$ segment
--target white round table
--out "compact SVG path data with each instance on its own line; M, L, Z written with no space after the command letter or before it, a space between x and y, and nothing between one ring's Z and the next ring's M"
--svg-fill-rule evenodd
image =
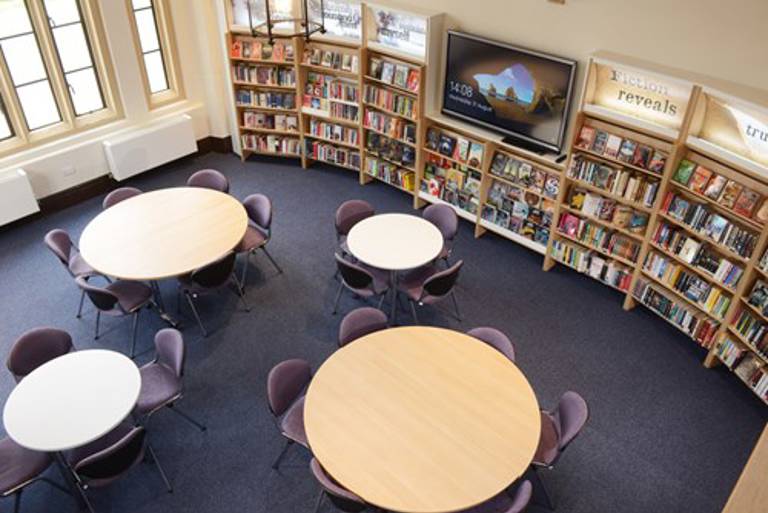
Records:
M81 350L58 357L40 366L23 379L12 391L4 407L3 418L5 428L9 436L18 444L31 450L47 452L61 452L88 444L111 431L130 414L137 401L141 386L140 372L134 362L122 354L107 350Z
M423 218L406 214L392 213L372 216L355 224L348 234L346 240L350 253L362 263L391 272L392 299L391 322L395 322L397 272L417 268L429 263L439 256L444 244L442 235L436 226Z

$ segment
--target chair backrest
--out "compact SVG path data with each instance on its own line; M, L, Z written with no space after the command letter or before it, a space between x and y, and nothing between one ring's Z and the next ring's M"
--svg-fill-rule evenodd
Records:
M119 307L118 297L106 288L96 286L89 283L87 277L79 276L75 278L75 280L78 286L83 290L84 290L95 307L102 311L109 311Z
M313 457L310 463L310 468L314 477L323 489L329 496L335 505L344 511L359 511L365 507L365 502L358 496L345 488L339 484L328 475L316 459Z
M299 397L311 379L311 368L309 363L302 359L291 359L280 362L270 370L267 380L267 396L269 407L274 416L281 416Z
M74 246L68 233L62 229L54 229L47 233L44 238L44 242L46 245L62 263L68 268L72 250Z
M514 346L507 336L502 332L494 328L488 327L479 327L468 331L467 334L484 342L497 350L506 356L510 361L515 362L515 353Z
M146 430L142 427L133 427L120 439L108 447L83 459L75 465L74 470L80 478L84 480L89 486L96 487L106 486L118 479L142 460L144 456L145 448Z
M102 205L103 209L105 210L125 200L143 193L140 189L133 187L121 187L110 192L104 199Z
M567 391L561 396L556 410L553 415L558 428L559 439L558 446L559 452L563 452L566 448L576 437L581 431L589 417L589 410L586 402L581 395L573 391Z
M375 209L367 202L363 200L349 200L342 203L338 208L335 215L335 224L337 236L346 236L354 225L366 218L375 215Z
M460 270L463 265L463 260L460 260L447 269L434 274L425 281L423 287L424 291L422 295L426 296L441 297L447 295L452 291L459 276Z
M191 276L191 280L198 285L204 288L208 288L213 289L225 285L231 277L234 270L236 255L233 251L223 257L211 263L192 272Z
M423 210L423 218L429 221L437 227L446 241L452 241L455 237L458 230L458 217L453 207L441 204L432 204Z
M360 290L371 288L374 279L372 274L361 266L345 259L338 254L335 255L338 270L344 283L351 289Z
M230 185L228 180L225 175L218 171L213 169L203 169L192 174L187 181L187 186L194 187L199 187L213 189L221 192L228 193Z
M504 513L520 513L527 507L532 497L533 486L530 481L526 480L519 485L515 492L510 505Z
M158 331L155 336L156 362L167 367L173 371L177 377L181 378L183 374L185 358L185 348L182 334L178 330L171 328L166 328Z
M265 232L269 233L271 228L272 216L272 203L269 197L262 194L252 194L245 198L242 203L248 215L249 219Z
M338 343L340 348L355 340L371 333L388 328L388 319L386 314L377 308L369 307L362 307L349 312L342 320L339 328Z
M73 350L72 338L67 332L56 328L46 327L39 327L28 331L23 334L14 342L6 363L9 370L17 382L41 365L55 358L68 353Z

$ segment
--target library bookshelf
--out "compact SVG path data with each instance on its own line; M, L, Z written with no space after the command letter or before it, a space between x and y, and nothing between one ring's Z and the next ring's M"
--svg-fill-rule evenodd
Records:
M297 158L301 158L302 126L298 106L299 88L296 47L294 40L280 40L271 45L266 39L239 34L228 33L226 37L229 56L229 66L234 96L238 135L241 147L241 157L244 161L252 154Z
M363 90L363 169L359 179L362 185L375 180L385 183L408 194L416 195L416 175L422 164L422 157L418 149L423 145L423 119L425 66L421 63L379 50L368 49L362 74Z

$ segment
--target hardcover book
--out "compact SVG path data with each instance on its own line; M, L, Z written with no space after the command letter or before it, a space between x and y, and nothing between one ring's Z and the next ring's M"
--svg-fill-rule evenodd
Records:
M610 158L618 158L619 153L622 142L622 139L618 136L613 134L609 134L605 149L603 153L606 156Z
M643 145L638 145L634 155L633 156L631 163L636 166L643 168L648 168L653 153L653 149L651 147Z
M454 152L452 158L460 162L465 163L467 160L470 145L470 141L464 138L458 138L457 143L454 148Z
M591 150L598 154L603 154L605 151L609 136L610 135L605 132L598 130L595 135L593 144Z
M410 91L418 92L420 83L420 74L418 70L413 69L409 71L407 82L407 89L412 90Z
M427 148L432 150L437 151L439 145L440 137L440 133L434 128L430 128L427 132L426 140L426 144Z
M664 170L665 164L666 166L667 155L659 151L654 151L650 161L647 167L648 170L661 174Z
M637 147L637 143L629 139L625 139L622 144L619 151L618 158L619 160L624 162L631 163L635 154Z
M496 175L503 176L508 159L509 160L508 156L502 153L497 152L494 156L491 167L491 172Z
M510 158L507 162L505 167L503 173L505 177L512 181L519 181L519 170L521 163L518 159Z
M722 193L717 201L721 205L726 208L733 208L743 188L743 186L733 180L728 180L724 188Z
M696 167L689 183L689 188L693 191L699 194L703 194L707 187L709 181L713 173L709 170L700 165Z
M594 142L596 133L597 132L595 128L585 125L581 129L579 136L575 145L578 148L589 150L592 146Z
M381 68L381 72L380 81L387 83L392 83L394 76L394 64L389 62L383 62Z
M703 194L713 200L717 200L721 193L727 181L725 177L721 175L714 175L709 182Z
M481 212L481 217L482 219L495 224L496 216L496 209L493 205L485 204Z
M546 178L543 191L545 195L551 198L557 198L559 191L559 179L557 175L548 174Z
M672 179L676 182L681 184L687 186L696 167L696 164L688 160L682 160L676 172Z
M472 167L478 168L482 166L483 147L481 144L474 142L470 142L469 155L467 161L468 165Z
M733 210L740 215L751 218L760 199L760 195L756 192L748 188L744 188L734 204Z
M523 226L524 220L521 218L513 216L514 217L510 217L508 225L508 229L513 232L518 233L522 230Z
M442 154L448 157L452 157L456 144L456 139L453 138L445 134L440 134L439 144L438 151Z
M395 67L393 83L397 86L403 88L407 88L408 80L408 67L404 65L397 64Z

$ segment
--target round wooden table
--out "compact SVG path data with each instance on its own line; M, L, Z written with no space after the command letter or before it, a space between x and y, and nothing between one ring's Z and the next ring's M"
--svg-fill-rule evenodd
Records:
M341 484L370 503L387 510L411 513L445 513L469 508L497 495L526 471L531 462L538 444L541 429L539 407L532 388L520 370L497 350L465 334L440 328L422 327L400 327L377 332L362 338L336 351L318 370L308 389L304 410L306 430L312 452L329 474Z
M117 352L106 350L81 350L58 357L40 366L23 379L12 391L4 407L3 418L5 428L9 436L20 445L32 450L47 452L61 452L88 444L111 431L130 414L137 401L141 386L141 378L138 368L132 360Z
M420 267L431 262L440 255L444 243L442 234L434 224L420 217L407 214L392 213L372 216L361 221L354 225L347 235L346 242L350 253L361 262L379 269L390 271L392 288L391 324L395 323L397 272Z
M213 262L234 248L245 234L248 221L247 213L241 203L230 195L204 188L179 187L147 192L125 200L102 212L87 225L80 238L80 252L87 263L102 274L128 280L158 280L182 275Z

